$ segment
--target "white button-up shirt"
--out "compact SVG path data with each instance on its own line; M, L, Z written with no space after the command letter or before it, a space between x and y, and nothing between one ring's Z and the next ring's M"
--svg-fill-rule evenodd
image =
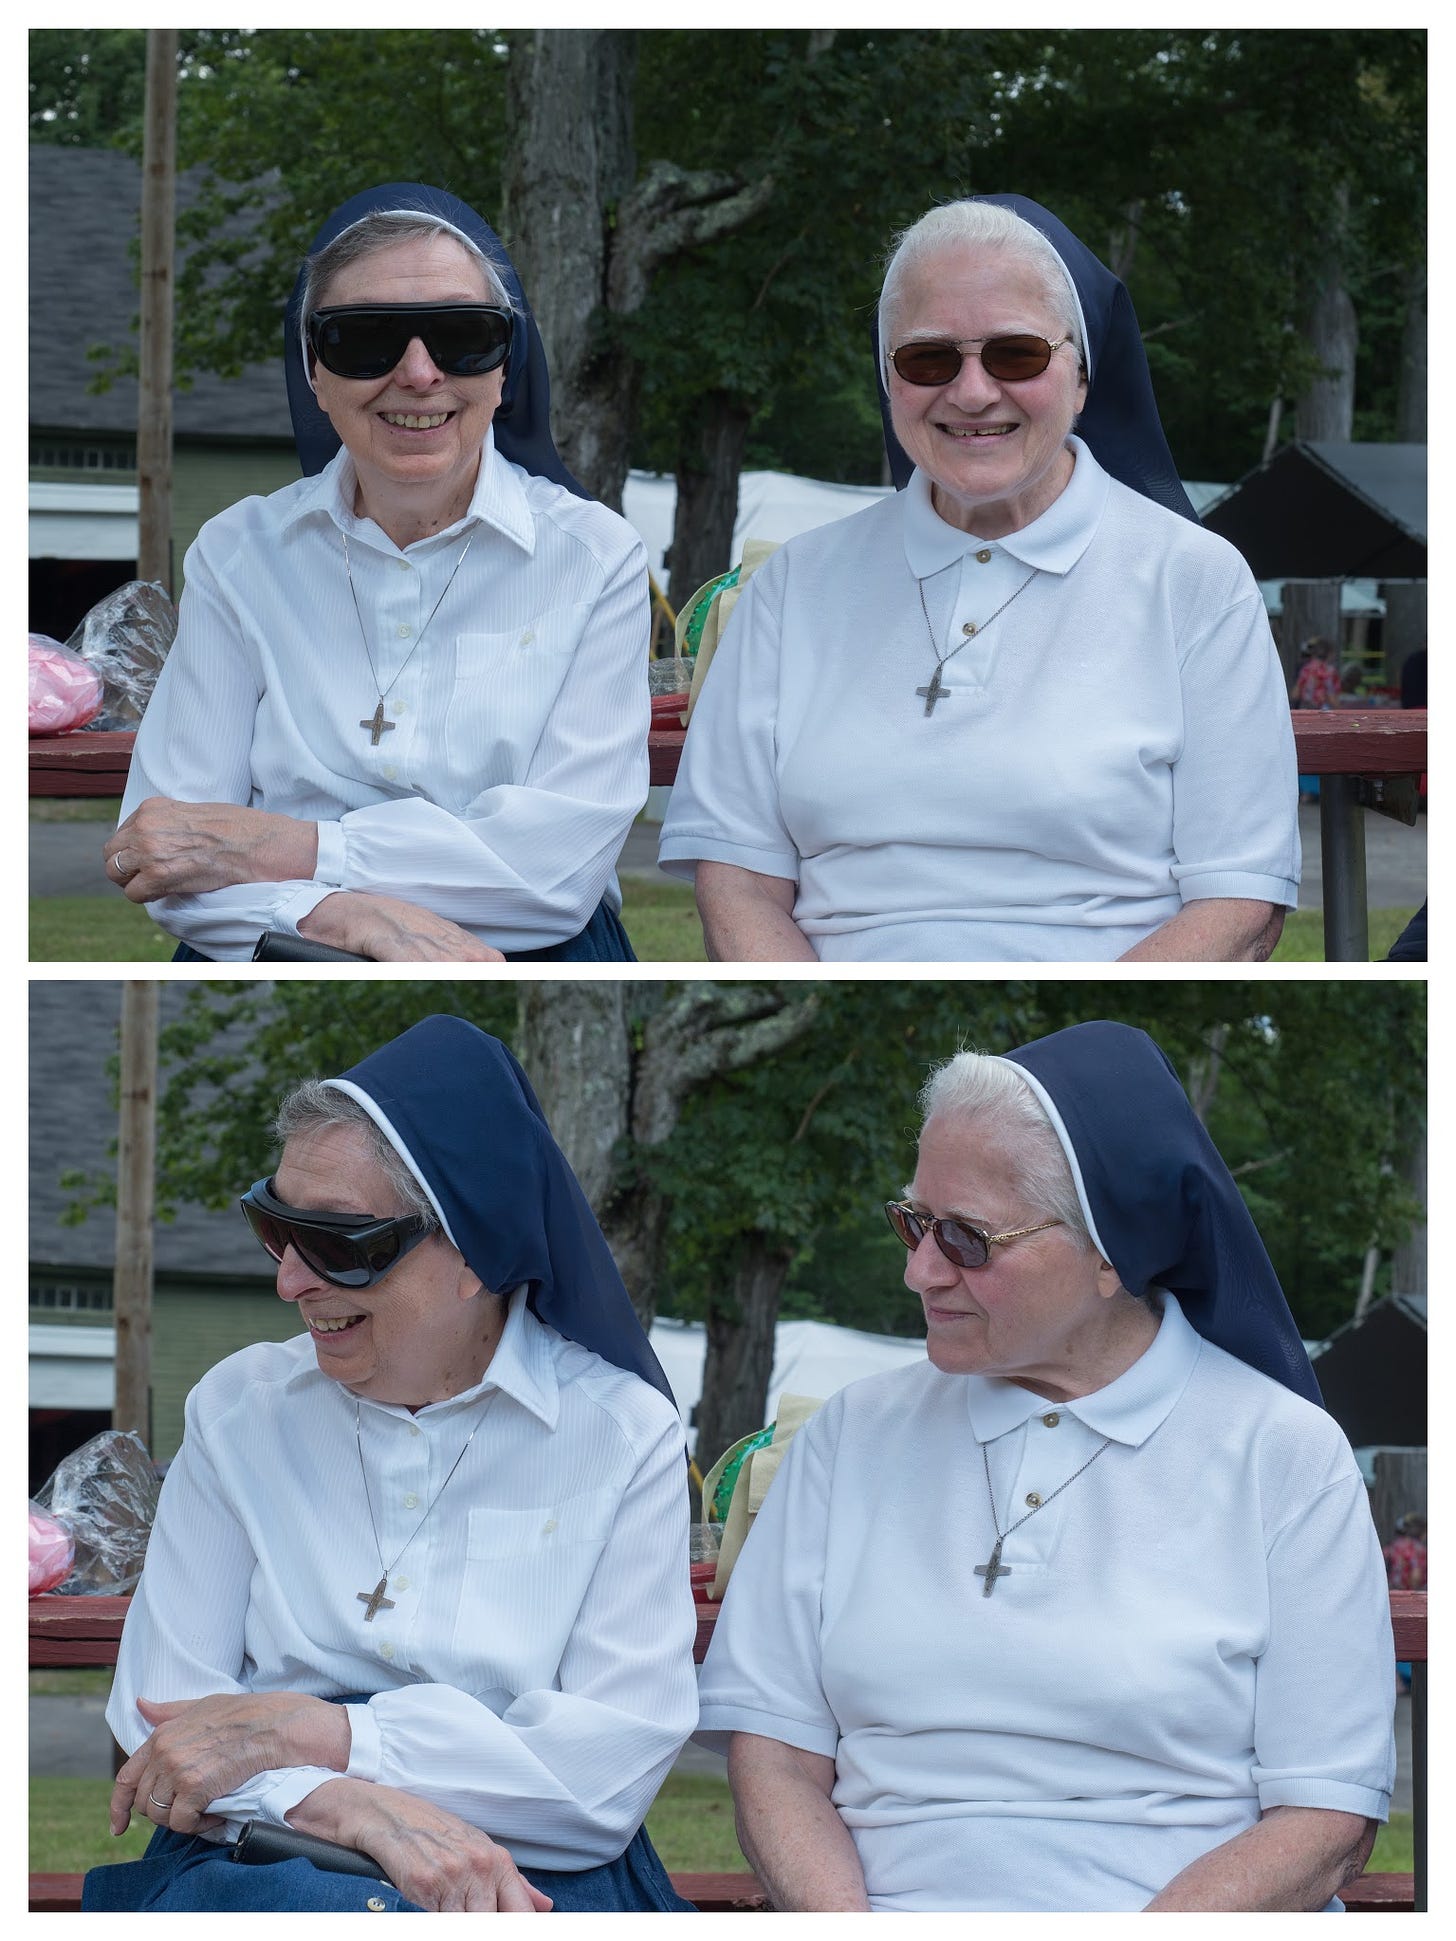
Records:
M352 1737L348 1775L407 1790L483 1828L523 1865L578 1870L614 1858L628 1845L696 1717L692 1645L696 1629L687 1566L688 1493L681 1423L670 1401L535 1319L518 1293L484 1381L458 1397L410 1413L405 1407L358 1403L362 1455L384 1560L391 1564L385 1598L372 1621L365 1614L382 1566L371 1529L356 1433L356 1397L319 1370L308 1338L254 1345L216 1366L188 1397L185 1439L165 1481L146 1566L126 1624L107 1721L129 1753L148 1735L136 1697L168 1700L256 1690L378 1695L347 1708ZM315 1767L265 1771L210 1807L233 1823L255 1817L276 1822L318 1785L340 1775ZM436 1496L472 1429L479 1431L443 1495Z
M149 796L237 803L317 822L319 851L312 880L243 885L152 902L147 909L163 927L214 959L247 959L263 929L296 935L298 922L334 889L376 891L424 905L508 952L559 943L583 930L604 894L620 908L614 863L647 790L647 560L639 538L620 516L503 460L488 436L471 505L462 521L401 551L372 520L354 515L355 468L345 450L319 475L236 505L206 524L188 554L178 633L138 732L122 816ZM375 743L369 729L381 688L388 727ZM344 533L364 632L345 576Z
M795 882L794 918L823 961L1106 960L1116 958L1194 899L1235 897L1293 906L1299 877L1296 763L1289 706L1261 595L1232 546L1111 479L1077 438L1071 483L1031 525L991 543L957 530L935 514L925 476L861 513L790 540L747 583L702 688L662 830L662 867L686 877L701 858ZM925 713L938 656L943 693Z
M836 1760L833 1800L854 1839L875 1910L1111 1911L1140 1909L1187 1864L1283 1804L1385 1818L1394 1775L1392 1647L1385 1576L1361 1476L1339 1427L1324 1412L1200 1338L1169 1295L1158 1335L1141 1359L1101 1391L1054 1405L1009 1381L941 1373L929 1363L854 1383L829 1401L794 1438L736 1566L699 1684L703 1733L756 1733ZM999 1575L985 1588L998 1529L1006 1533Z

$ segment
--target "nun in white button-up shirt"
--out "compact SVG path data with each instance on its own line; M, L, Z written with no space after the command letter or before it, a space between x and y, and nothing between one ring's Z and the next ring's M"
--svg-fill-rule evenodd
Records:
M145 1859L88 1876L87 1909L227 1910L404 1908L659 1911L681 1908L641 1823L696 1716L682 1423L587 1204L510 1052L458 1017L434 1017L330 1083L305 1085L282 1108L279 1170L244 1196L250 1224L278 1262L278 1291L304 1325L296 1340L244 1349L212 1369L188 1399L185 1438L166 1479L143 1577L127 1620L107 1720L129 1754L113 1796L113 1827L143 1815L158 1827ZM312 1866L234 1866L228 1851L243 1822L314 1836L368 1856L375 1880Z
M383 960L629 959L614 863L646 792L648 589L645 550L626 521L580 492L550 440L544 352L514 271L490 228L455 198L417 185L388 185L355 198L325 224L290 307L286 364L305 479L265 498L248 499L206 524L188 555L178 635L139 730L119 828L106 846L107 873L181 941L180 958L249 959L262 933Z

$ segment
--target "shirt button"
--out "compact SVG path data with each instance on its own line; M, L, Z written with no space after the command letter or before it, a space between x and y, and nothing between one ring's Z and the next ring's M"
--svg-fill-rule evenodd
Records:
M380 1645L380 1656L386 1660L391 1660L394 1655L394 1646L387 1642Z
M977 551L975 558L980 563L988 563L992 558L992 550L984 548Z
M968 621L962 624L962 634L968 638L974 636L977 631L976 623L972 621Z
M1053 1411L1045 1414L1041 1418L1043 1425L1049 1428L1054 1428L1059 1424L1060 1418L1059 1413Z
M405 559L400 559L397 563L400 569L406 571L410 571L410 562Z
M403 1501L404 1507L409 1508L413 1508L417 1506L418 1499L416 1494L409 1493L404 1496Z
M410 1581L407 1576L397 1576L394 1582L394 1588L399 1591L403 1592L408 1590Z
M1033 1509L1041 1506L1043 1499L1039 1492L1032 1491L1027 1494L1025 1498L1026 1504Z
M400 623L397 628L397 634L399 638L405 639L410 637L412 630L408 624Z
M384 778L391 780L395 779L397 771L393 764L388 764L383 766L381 772Z
M411 1436L418 1437L421 1433L421 1431L416 1423L412 1422L409 1425L409 1432Z
M528 646L534 641L535 636L532 629L526 629L521 633L519 645Z
M402 716L407 710L407 703L401 701L394 703L396 710L396 714Z
M367 1911L387 1911L386 1904L384 1900L376 1896L370 1896L366 1903Z

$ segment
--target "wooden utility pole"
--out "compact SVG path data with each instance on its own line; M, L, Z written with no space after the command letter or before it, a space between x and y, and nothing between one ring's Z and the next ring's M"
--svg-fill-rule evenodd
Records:
M175 225L175 151L178 30L150 28L147 32L141 222L141 288L137 446L139 501L139 579L159 582L171 595L172 399Z
M128 981L122 986L121 1059L114 1306L116 1342L113 1428L135 1431L150 1445L151 1328L158 1018L157 981Z

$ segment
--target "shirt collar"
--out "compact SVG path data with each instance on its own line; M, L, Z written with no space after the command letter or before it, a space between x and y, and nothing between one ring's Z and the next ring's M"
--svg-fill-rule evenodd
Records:
M522 1284L509 1295L505 1325L488 1367L479 1383L443 1402L428 1404L416 1413L421 1416L444 1410L456 1411L482 1400L490 1391L502 1392L538 1418L549 1429L555 1428L560 1412L559 1385L545 1327L527 1305L527 1288ZM395 1405L379 1405L396 1412Z
M1090 544L1103 510L1110 481L1085 443L1074 435L1067 440L1076 460L1071 481L1046 511L1031 524L996 541L984 541L949 524L934 511L929 479L917 468L902 494L904 547L910 569L917 579L924 579L959 561L965 554L986 545L998 547L1027 566L1061 575L1070 570Z
M1166 1419L1185 1388L1201 1350L1201 1338L1184 1315L1176 1296L1162 1292L1163 1311L1157 1335L1137 1361L1112 1382L1090 1394L1049 1406L1076 1417L1095 1433L1132 1446L1140 1446ZM968 1375L968 1404L973 1434L985 1444L1049 1409L1048 1401L1006 1379Z
M479 470L469 506L459 522L418 544L432 545L464 532L473 522L489 525L530 555L535 549L535 526L520 473L496 450L493 427L487 430ZM372 522L356 517L353 508L357 477L353 461L347 449L342 446L324 469L307 482L282 521L285 530L307 518L327 517L339 530L355 538L375 529Z

